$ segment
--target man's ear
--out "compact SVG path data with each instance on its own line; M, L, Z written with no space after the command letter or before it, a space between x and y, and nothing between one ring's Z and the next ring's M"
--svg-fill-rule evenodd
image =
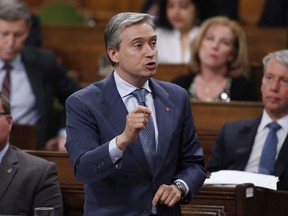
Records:
M113 48L108 48L107 51L107 53L110 59L116 64L119 62L118 57L118 52Z

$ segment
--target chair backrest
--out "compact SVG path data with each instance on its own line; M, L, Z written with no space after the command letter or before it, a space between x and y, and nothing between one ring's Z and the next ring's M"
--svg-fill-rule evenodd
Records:
M41 24L81 24L85 22L85 17L80 13L77 10L72 4L61 2L59 3L56 2L52 3L46 4L38 14L39 18L40 18Z
M10 136L10 138L9 142L13 145L21 149L24 149L35 150L37 145L37 127L35 126L25 125L21 125L13 124Z

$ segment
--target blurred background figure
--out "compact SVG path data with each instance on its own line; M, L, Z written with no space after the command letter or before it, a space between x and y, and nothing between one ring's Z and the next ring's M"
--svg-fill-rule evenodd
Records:
M159 9L158 5L158 1L156 0L146 0L143 5L142 10L143 13L147 13L154 16L158 16L158 9Z
M188 63L190 58L190 43L195 37L198 31L197 20L198 11L199 5L200 0L159 0L159 15L157 23L156 33L159 39L157 43L159 54L159 63L168 63L175 64Z
M13 118L11 114L10 105L8 99L0 92L0 170L1 181L0 188L0 215L34 215L34 208L42 206L53 207L55 210L55 216L61 216L63 211L62 197L55 164L38 157L29 154L10 144L9 141L10 134L13 123Z
M197 36L193 41L191 47L191 59L189 63L189 67L190 73L176 78L173 82L185 88L189 93L191 100L214 101L219 101L242 100L246 101L257 100L256 87L246 76L249 71L249 66L247 54L247 46L245 32L237 22L231 20L226 17L214 17L205 21L202 25Z
M31 26L31 14L25 3L17 0L0 0L0 86L4 95L10 100L11 110L15 124L24 125L34 125L38 128L37 139L37 149L43 149L54 146L56 150L65 151L64 144L66 142L65 125L65 111L58 115L57 119L53 119L55 112L55 102L56 98L64 107L66 98L74 92L81 88L76 81L70 77L62 65L60 65L55 55L49 51L42 50L34 46L25 46L25 42L29 34ZM46 144L50 138L49 145Z
M202 21L215 16L225 16L232 20L239 21L239 0L202 0L201 2L202 6L201 13L201 17L200 17Z
M38 16L34 14L31 14L31 25L30 29L29 34L25 42L25 46L30 46L41 47L42 43L42 34L41 23Z
M266 0L263 10L262 15L259 21L258 26L265 27L288 27L288 1L286 0Z
M263 113L255 119L241 120L225 124L221 130L213 148L212 158L209 162L206 168L210 172L221 170L239 170L256 173L260 173L272 175L280 177L277 186L277 190L288 190L288 162L287 158L288 150L288 64L288 50L280 50L275 52L271 53L264 57L263 61L264 67L264 74L262 80L261 90L264 107Z

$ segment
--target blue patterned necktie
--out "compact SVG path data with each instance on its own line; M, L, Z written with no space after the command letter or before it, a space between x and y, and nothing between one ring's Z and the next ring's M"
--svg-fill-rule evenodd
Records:
M12 66L8 63L6 62L4 66L3 67L3 68L6 73L3 80L2 88L1 91L2 89L2 94L9 99L10 99L11 89L10 70L11 72Z
M139 133L140 139L144 152L149 164L152 171L153 173L155 165L156 147L155 134L155 130L153 122L151 115L150 115L148 119L148 123L146 127ZM146 90L143 88L139 88L132 92L133 96L137 99L139 105L144 106L146 106L145 101Z
M275 160L277 149L277 143L278 141L276 132L282 127L276 122L271 122L273 123L268 124L268 126L270 129L265 142L264 145L261 156L260 160L259 169L259 173L266 174L271 174L273 173Z

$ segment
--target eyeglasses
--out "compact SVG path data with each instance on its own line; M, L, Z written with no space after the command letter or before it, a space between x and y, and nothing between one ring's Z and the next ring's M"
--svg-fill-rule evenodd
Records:
M0 119L2 116L9 115L10 115L10 113L6 112L0 112Z

